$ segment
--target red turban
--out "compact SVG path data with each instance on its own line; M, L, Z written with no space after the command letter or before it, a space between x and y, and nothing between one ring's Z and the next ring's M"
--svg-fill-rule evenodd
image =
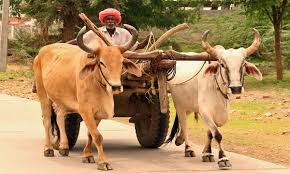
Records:
M119 11L113 8L108 8L104 10L99 13L99 19L103 24L104 22L105 17L110 16L115 16L117 20L117 24L119 24L121 21L121 15Z

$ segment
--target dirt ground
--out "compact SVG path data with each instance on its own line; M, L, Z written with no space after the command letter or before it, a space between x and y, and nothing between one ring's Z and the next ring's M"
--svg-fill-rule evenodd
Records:
M241 132L239 128L229 126L221 129L223 133L224 139L223 144L226 150L232 151L260 159L271 161L286 166L290 166L290 145L289 147L290 139L290 128L290 98L288 94L290 93L290 88L282 92L286 95L280 95L273 91L263 91L255 90L246 92L239 98L234 98L231 103L238 106L245 101L252 103L256 101L262 100L269 103L270 106L273 105L267 117L267 115L253 112L251 118L245 118L245 120L254 120L259 123L273 123L278 124L280 123L286 125L282 130L274 134L258 127L263 124L258 124L257 129L253 128L248 128L250 130ZM0 93L4 93L6 94L34 100L37 100L37 95L31 92L33 83L31 78L22 77L15 79L0 80ZM201 120L198 124L193 124L190 128L190 138L193 143L204 144L205 140L205 135L206 129ZM239 111L236 106L230 112L236 116L240 121L243 117L244 113ZM260 141L252 143L252 140L242 141L243 140L247 140L247 135L251 135L251 139L255 137ZM234 124L241 124L234 119L229 125ZM128 122L127 118L123 119L121 118L117 121ZM233 141L236 137L240 138L241 142ZM282 107L273 107L276 105L280 105ZM173 118L171 118L171 125L173 121ZM259 136L263 134L268 136ZM286 131L285 135L282 131Z
M35 100L37 99L37 95L33 93L32 94L32 90L33 80L28 78L24 78L15 80L13 79L4 81L0 81L0 93L4 93L9 95L18 96L24 98Z

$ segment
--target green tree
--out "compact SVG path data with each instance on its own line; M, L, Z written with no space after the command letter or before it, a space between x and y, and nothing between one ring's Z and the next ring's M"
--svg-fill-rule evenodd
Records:
M191 23L195 21L195 20L199 18L199 11L200 1L181 0L177 1L173 0L136 0L132 1L124 0L120 0L119 3L120 10L123 14L124 22L131 24L138 27L154 26L160 28L165 28L169 27L185 22Z
M289 13L290 10L290 6L289 5L288 0L266 0L268 1L262 0L242 0L246 14L250 16L259 19L266 17L270 20L274 28L274 33L275 39L274 43L275 47L275 56L276 72L276 76L277 80L283 80L283 68L282 61L281 40L281 30L285 16L289 17L289 14L284 15L286 14L284 13Z
M20 5L22 1L23 0L10 0L10 7L12 7L8 10L10 10L10 14L14 16L20 16ZM3 0L0 0L0 4L2 4Z
M109 7L115 8L121 11L123 20L123 23L128 23L136 27L154 26L163 28L172 26L184 22L192 22L199 17L199 10L198 6L200 1L182 0L177 1L173 0L136 0L132 1L124 0L11 0L11 6L15 12L26 14L37 19L41 26L44 40L46 44L48 41L48 28L53 22L58 21L63 24L62 35L63 41L67 41L75 37L76 28L79 22L78 13L83 12L91 17L95 23L97 21L99 11Z
M44 40L46 44L48 41L48 28L53 22L58 21L62 22L63 26L62 33L62 40L67 41L75 37L75 30L78 19L78 15L83 9L85 7L89 4L89 1L83 0L74 1L72 0L23 0L20 6L20 10L21 12L37 19L41 26Z

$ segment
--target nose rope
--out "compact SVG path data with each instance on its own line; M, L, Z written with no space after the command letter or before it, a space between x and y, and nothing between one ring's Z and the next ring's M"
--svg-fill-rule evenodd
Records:
M225 99L229 99L228 95L223 92L220 87L217 80L216 76L215 75L215 79L217 86L217 88L222 95Z
M113 85L110 84L104 75L100 65L99 63L98 66L100 70L102 76L108 84L112 87ZM104 87L105 85L100 82Z
M240 71L241 72L240 76L240 80L242 83L242 88L244 85L244 68L245 64L241 66Z
M244 72L244 66L242 65L240 69L240 80L242 84L243 87L244 85L244 74L243 76ZM215 74L215 79L217 86L217 87L220 92L224 97L224 98L229 99L227 94L224 93L221 89L219 85ZM227 84L226 83L222 74L221 67L220 65L220 75L223 82L223 83ZM230 80L228 75L227 73L227 77L229 84L230 82ZM227 69L226 71L228 71Z
M226 85L226 81L225 81L223 76L222 73L221 69L222 70L220 65L220 74L224 85L225 83ZM229 83L230 83L230 79L228 73L227 74L227 78ZM230 72L228 71L230 70L226 69L227 72Z
M225 99L229 99L228 95L226 94L228 93L224 93L221 89L219 84L217 80L217 76L215 74L214 78L215 76L215 80L216 82L217 88L222 95ZM221 70L221 66L220 69L220 71L219 72L222 79L223 83L226 83L224 80Z

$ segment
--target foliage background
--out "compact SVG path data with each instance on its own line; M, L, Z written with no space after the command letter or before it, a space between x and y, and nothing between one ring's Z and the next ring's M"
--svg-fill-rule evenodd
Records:
M62 42L63 23L67 14L74 13L77 20L74 30L74 37L83 23L78 18L77 14L84 11L99 27L98 12L103 9L109 7L113 7L118 9L122 12L123 23L129 23L139 29L141 40L149 31L153 31L157 38L169 28L183 22L189 23L191 27L190 31L186 31L177 34L163 45L165 50L169 45L173 45L176 50L183 51L194 51L198 52L202 51L200 43L200 38L202 33L210 28L211 31L209 40L212 45L220 44L227 48L231 48L246 47L250 45L253 39L252 27L260 31L262 38L262 44L258 53L249 58L266 68L265 73L274 66L274 30L267 16L261 14L256 12L250 14L246 12L245 6L240 5L241 1L229 0L224 1L218 0L212 2L208 1L196 1L182 0L178 1L170 0L165 1L153 0L136 0L132 1L122 0L87 0L83 1L79 0L72 1L68 0L11 0L13 14L18 15L21 13L37 18L39 23L40 28L43 23L48 22L49 42L45 43L41 40L42 35L41 30L36 31L35 35L31 36L20 31L16 41L11 41L9 46L10 54L17 55L23 58L33 58L37 53L39 48L44 45L49 43ZM288 4L282 28L282 39L281 44L282 48L284 68L290 68L290 19L290 4ZM233 11L225 10L219 11L215 10L211 11L204 11L200 9L204 5L221 5L228 8L230 3L235 3L240 6Z

